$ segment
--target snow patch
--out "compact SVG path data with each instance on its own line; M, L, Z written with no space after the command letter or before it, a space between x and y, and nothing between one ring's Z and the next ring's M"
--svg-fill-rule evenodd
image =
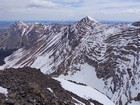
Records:
M133 101L130 103L127 104L129 105L140 105L140 102Z
M0 93L7 95L8 93L7 89L0 86Z
M77 72L72 75L70 70L68 73L68 75L64 76L66 75L60 75L59 78L64 78L62 79L70 80L85 84L91 87L97 88L96 89L101 91L102 89L102 92L105 85L103 80L102 79L98 79L96 75L96 72L94 67L89 65L90 64L84 63L86 64L79 65L80 71L75 71Z
M97 90L92 88L88 86L78 85L76 84L63 79L57 78L53 78L57 80L61 83L61 86L65 89L74 93L83 98L87 100L92 99L97 101L103 104L104 105L115 105L112 101L103 94L98 91Z
M75 98L73 97L72 97L74 100L78 102L79 103L75 103L75 105L86 105Z
M49 91L53 93L53 90L51 88L47 88Z

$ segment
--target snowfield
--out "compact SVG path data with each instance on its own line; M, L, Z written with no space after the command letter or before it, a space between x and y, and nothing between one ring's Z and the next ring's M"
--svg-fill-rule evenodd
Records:
M90 64L84 63L86 64L82 64L76 65L80 68L82 69L80 71L76 71L73 75L70 70L68 73L68 75L64 75L62 74L58 77L60 78L68 80L70 80L85 84L91 87L93 87L98 90L102 92L103 92L104 85L104 81L102 79L98 79L96 75L96 72L94 67L89 65Z
M88 86L76 85L78 84L73 83L63 79L57 78L53 78L57 80L58 80L63 88L74 93L75 94L87 100L92 99L97 101L103 104L104 105L115 105L112 101L103 94L96 90Z

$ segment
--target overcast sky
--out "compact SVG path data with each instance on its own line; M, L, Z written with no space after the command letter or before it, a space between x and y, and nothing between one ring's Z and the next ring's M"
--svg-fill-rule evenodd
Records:
M86 16L90 16L96 19L97 20L111 20L130 21L135 21L140 20L140 0L0 0L0 20L78 20Z

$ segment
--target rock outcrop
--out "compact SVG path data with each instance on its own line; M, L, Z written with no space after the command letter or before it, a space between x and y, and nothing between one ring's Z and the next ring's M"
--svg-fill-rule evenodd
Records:
M7 69L3 71L0 71L0 86L1 86L8 89L8 93L5 97L5 95L0 93L0 105L90 105L90 103L94 103L96 105L102 105L101 103L95 100L86 100L73 93L62 88L60 82L53 79L50 76L46 75L45 75L38 70L33 68L25 67L26 68L12 69L14 68ZM79 104L82 103L84 104Z

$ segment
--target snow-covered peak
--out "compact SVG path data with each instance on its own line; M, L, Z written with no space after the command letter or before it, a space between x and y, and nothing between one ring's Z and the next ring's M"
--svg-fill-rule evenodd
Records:
M88 16L86 17L92 21L97 22L99 22L92 17Z
M89 22L96 22L94 23L99 22L97 20L89 16L84 17L82 20L85 20Z
M27 26L27 24L22 21L17 21L16 20L15 25L19 27L23 26Z
M81 26L90 25L90 26L97 23L99 22L93 18L89 16L87 16L83 18L78 22L81 24L83 25Z
M24 24L24 22L22 21L17 21L15 22L18 26L18 24Z

